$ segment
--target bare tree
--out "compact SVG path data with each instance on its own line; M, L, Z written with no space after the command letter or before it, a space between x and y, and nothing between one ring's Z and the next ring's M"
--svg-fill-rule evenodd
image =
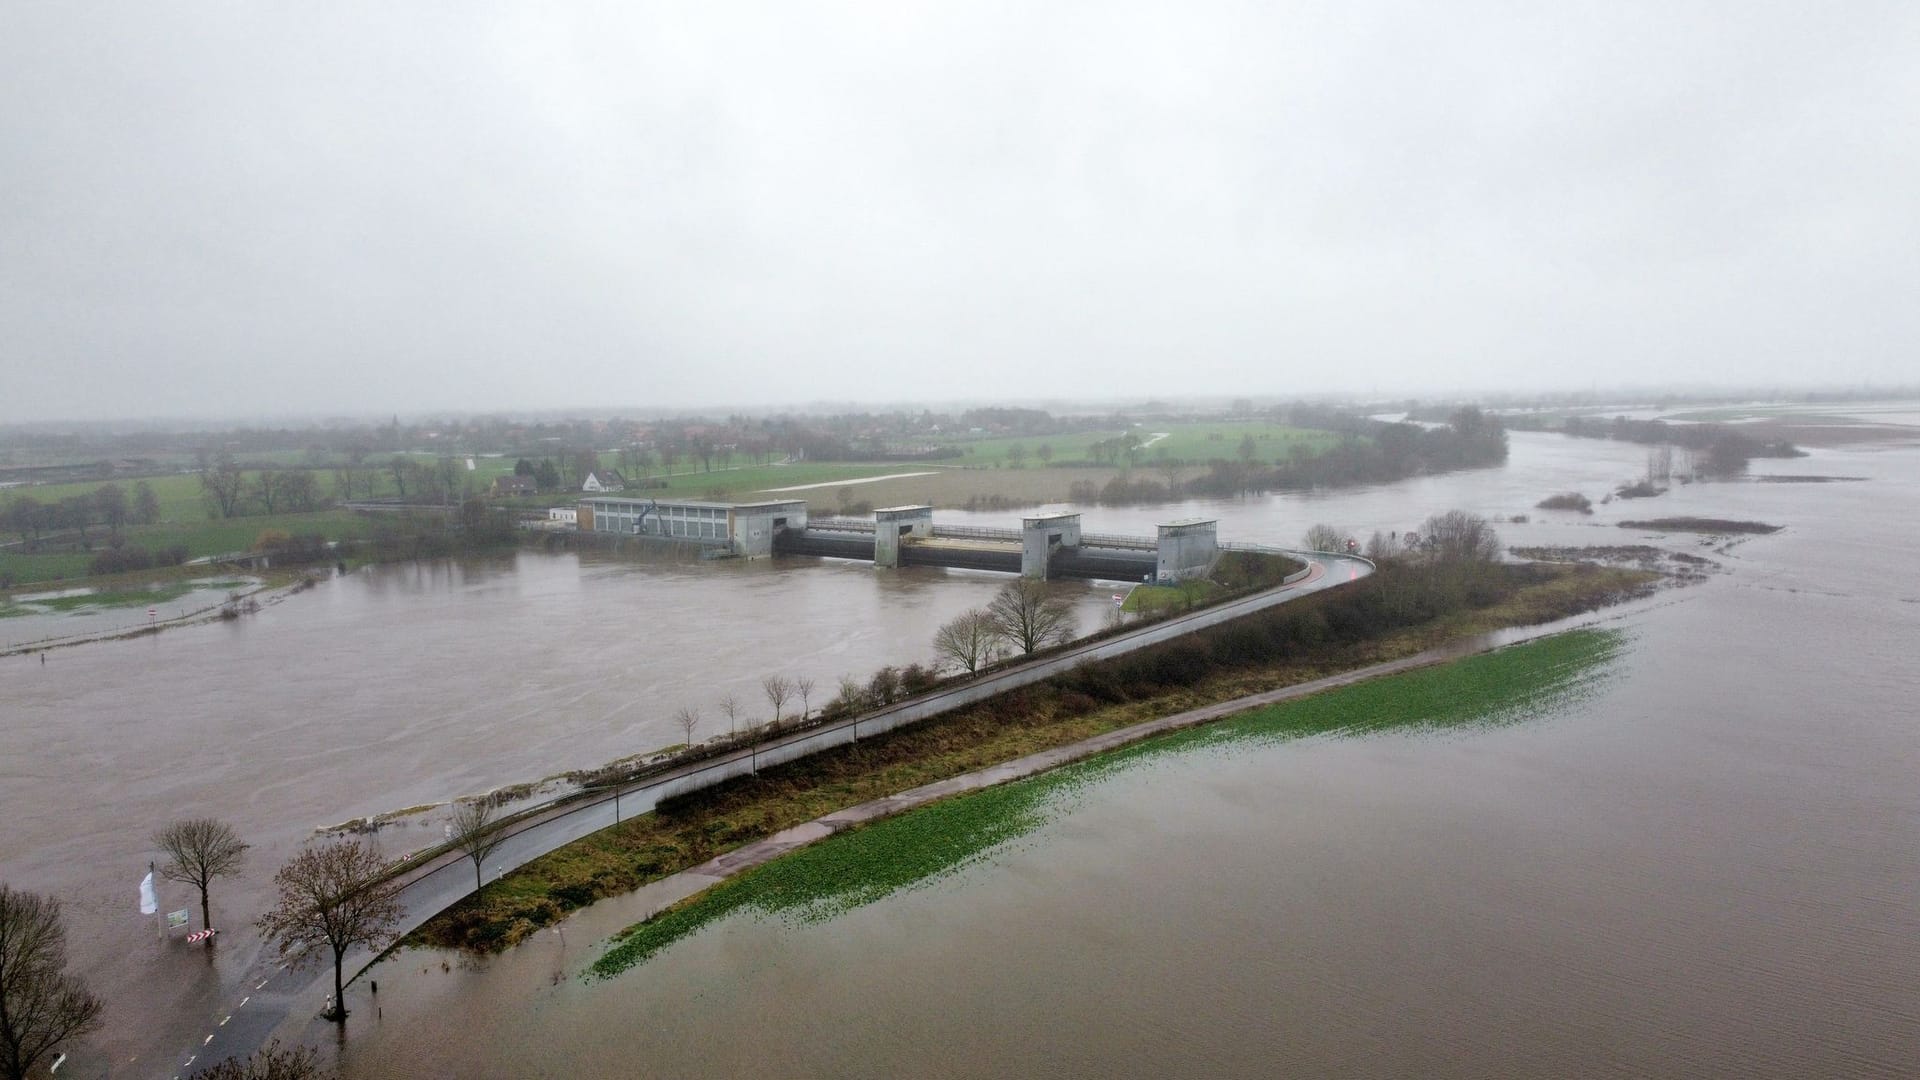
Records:
M507 838L495 820L497 806L490 797L484 796L455 803L451 820L452 841L456 848L465 852L475 866L476 890L481 889L483 867L486 860Z
M260 504L264 512L269 515L274 514L281 492L280 475L276 470L262 469L255 476L254 497Z
M811 677L803 676L796 679L794 685L801 698L802 706L802 721L810 714L810 697L816 685L815 680Z
M378 950L393 941L401 913L397 886L384 879L384 860L373 844L356 839L343 839L300 852L276 873L274 880L280 894L276 906L257 921L264 938L278 947L281 956L303 960L324 946L332 952L334 971L333 1009L326 1018L343 1024L347 1015L343 997L342 963L345 952L357 943Z
M1420 529L1424 544L1436 560L1444 562L1497 562L1501 554L1501 545L1497 534L1485 518L1463 511L1455 510L1429 517Z
M108 526L112 534L117 536L129 518L129 508L125 490L115 483L107 483L96 489L93 493L95 504L102 521Z
M997 637L1025 655L1072 639L1077 629L1076 620L1071 604L1060 591L1041 581L1024 578L1007 584L995 597L988 609Z
M1183 462L1179 458L1172 456L1165 446L1155 448L1156 462L1165 478L1169 495L1178 495Z
M1205 595L1207 587L1206 579L1197 575L1177 579L1173 585L1180 598L1183 610L1192 610Z
M964 612L939 628L934 637L933 644L936 655L961 667L969 674L975 674L980 667L997 659L1001 643L994 619L986 610L973 609Z
M102 1006L78 978L66 974L65 931L57 899L12 889L0 882L0 1069L8 1080L24 1080L39 1061L63 1043L78 1038L97 1027Z
M158 523L161 515L161 508L158 498L150 484L145 480L136 481L134 489L134 518L138 523L149 525Z
M1307 550L1327 552L1338 552L1346 549L1346 536L1341 530L1328 524L1320 523L1309 528L1303 538L1303 543Z
M685 745L691 747L694 743L694 733L700 721L698 710L688 707L682 707L675 713L674 720L683 733Z
M199 892L204 928L211 928L209 888L212 879L237 874L249 845L241 841L233 827L217 819L201 818L174 822L152 836L152 843L167 855L169 861L158 869L161 876L169 880L194 886Z
M239 507L244 477L242 470L228 451L222 449L215 457L211 466L203 469L199 478L215 517L228 518L235 516Z
M283 1049L277 1038L246 1058L231 1058L190 1074L189 1080L326 1080L337 1075L320 1067L313 1048L301 1046Z
M727 717L730 735L736 731L738 716L740 707L737 698L733 695L729 694L720 701L720 711Z
M762 690L775 711L771 726L777 730L781 721L784 704L791 698L794 689L791 681L783 676L768 676L762 679Z
M853 676L842 676L839 681L838 700L851 712L860 712L870 706L865 685Z

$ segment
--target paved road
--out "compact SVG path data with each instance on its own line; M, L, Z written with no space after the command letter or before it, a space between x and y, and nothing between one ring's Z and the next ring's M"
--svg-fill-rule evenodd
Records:
M511 834L489 858L483 876L487 882L540 856L633 815L649 811L664 798L879 733L1053 677L1083 663L1116 657L1366 576L1374 567L1363 559L1322 553L1293 553L1309 562L1309 574L1299 581L1090 642L932 694L834 725L793 732L754 748L743 749L646 778L599 799L561 804L515 823ZM151 1076L180 1076L228 1057L248 1055L277 1035L284 1042L301 1042L331 993L331 970L323 963L291 969L268 957L255 966L230 1009L191 1034L168 1065L156 1067ZM401 877L404 935L474 891L474 866L462 853L452 852L428 859ZM368 983L347 987L348 1007L361 1017L379 1007ZM349 978L375 958L362 948L347 956ZM1221 715L1250 706L1233 703L1209 708ZM789 836L774 851L794 846Z

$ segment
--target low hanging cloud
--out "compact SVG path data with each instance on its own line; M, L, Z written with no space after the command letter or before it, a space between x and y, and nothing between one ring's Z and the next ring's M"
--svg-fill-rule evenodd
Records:
M1902 381L1920 325L1907 295L1920 273L1920 151L1911 131L1920 78L1908 54L1920 9L1891 2L1828 10L1762 5L628 5L138 5L19 3L0 16L0 418L758 404L808 401L1563 388L1662 381L1764 383Z

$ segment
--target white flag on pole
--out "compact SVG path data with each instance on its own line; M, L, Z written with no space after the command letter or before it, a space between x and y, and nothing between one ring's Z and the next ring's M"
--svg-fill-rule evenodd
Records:
M140 912L144 915L149 915L157 913L158 909L157 897L154 889L153 872L150 871L143 879L140 885Z

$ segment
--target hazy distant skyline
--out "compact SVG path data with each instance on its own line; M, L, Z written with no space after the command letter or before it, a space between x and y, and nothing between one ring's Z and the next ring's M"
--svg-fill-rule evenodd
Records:
M1920 272L1919 7L1910 4L1262 5L150 5L18 2L0 12L0 419L465 412L1002 399L1380 394L1658 384L1911 384L1920 317L1909 297Z

